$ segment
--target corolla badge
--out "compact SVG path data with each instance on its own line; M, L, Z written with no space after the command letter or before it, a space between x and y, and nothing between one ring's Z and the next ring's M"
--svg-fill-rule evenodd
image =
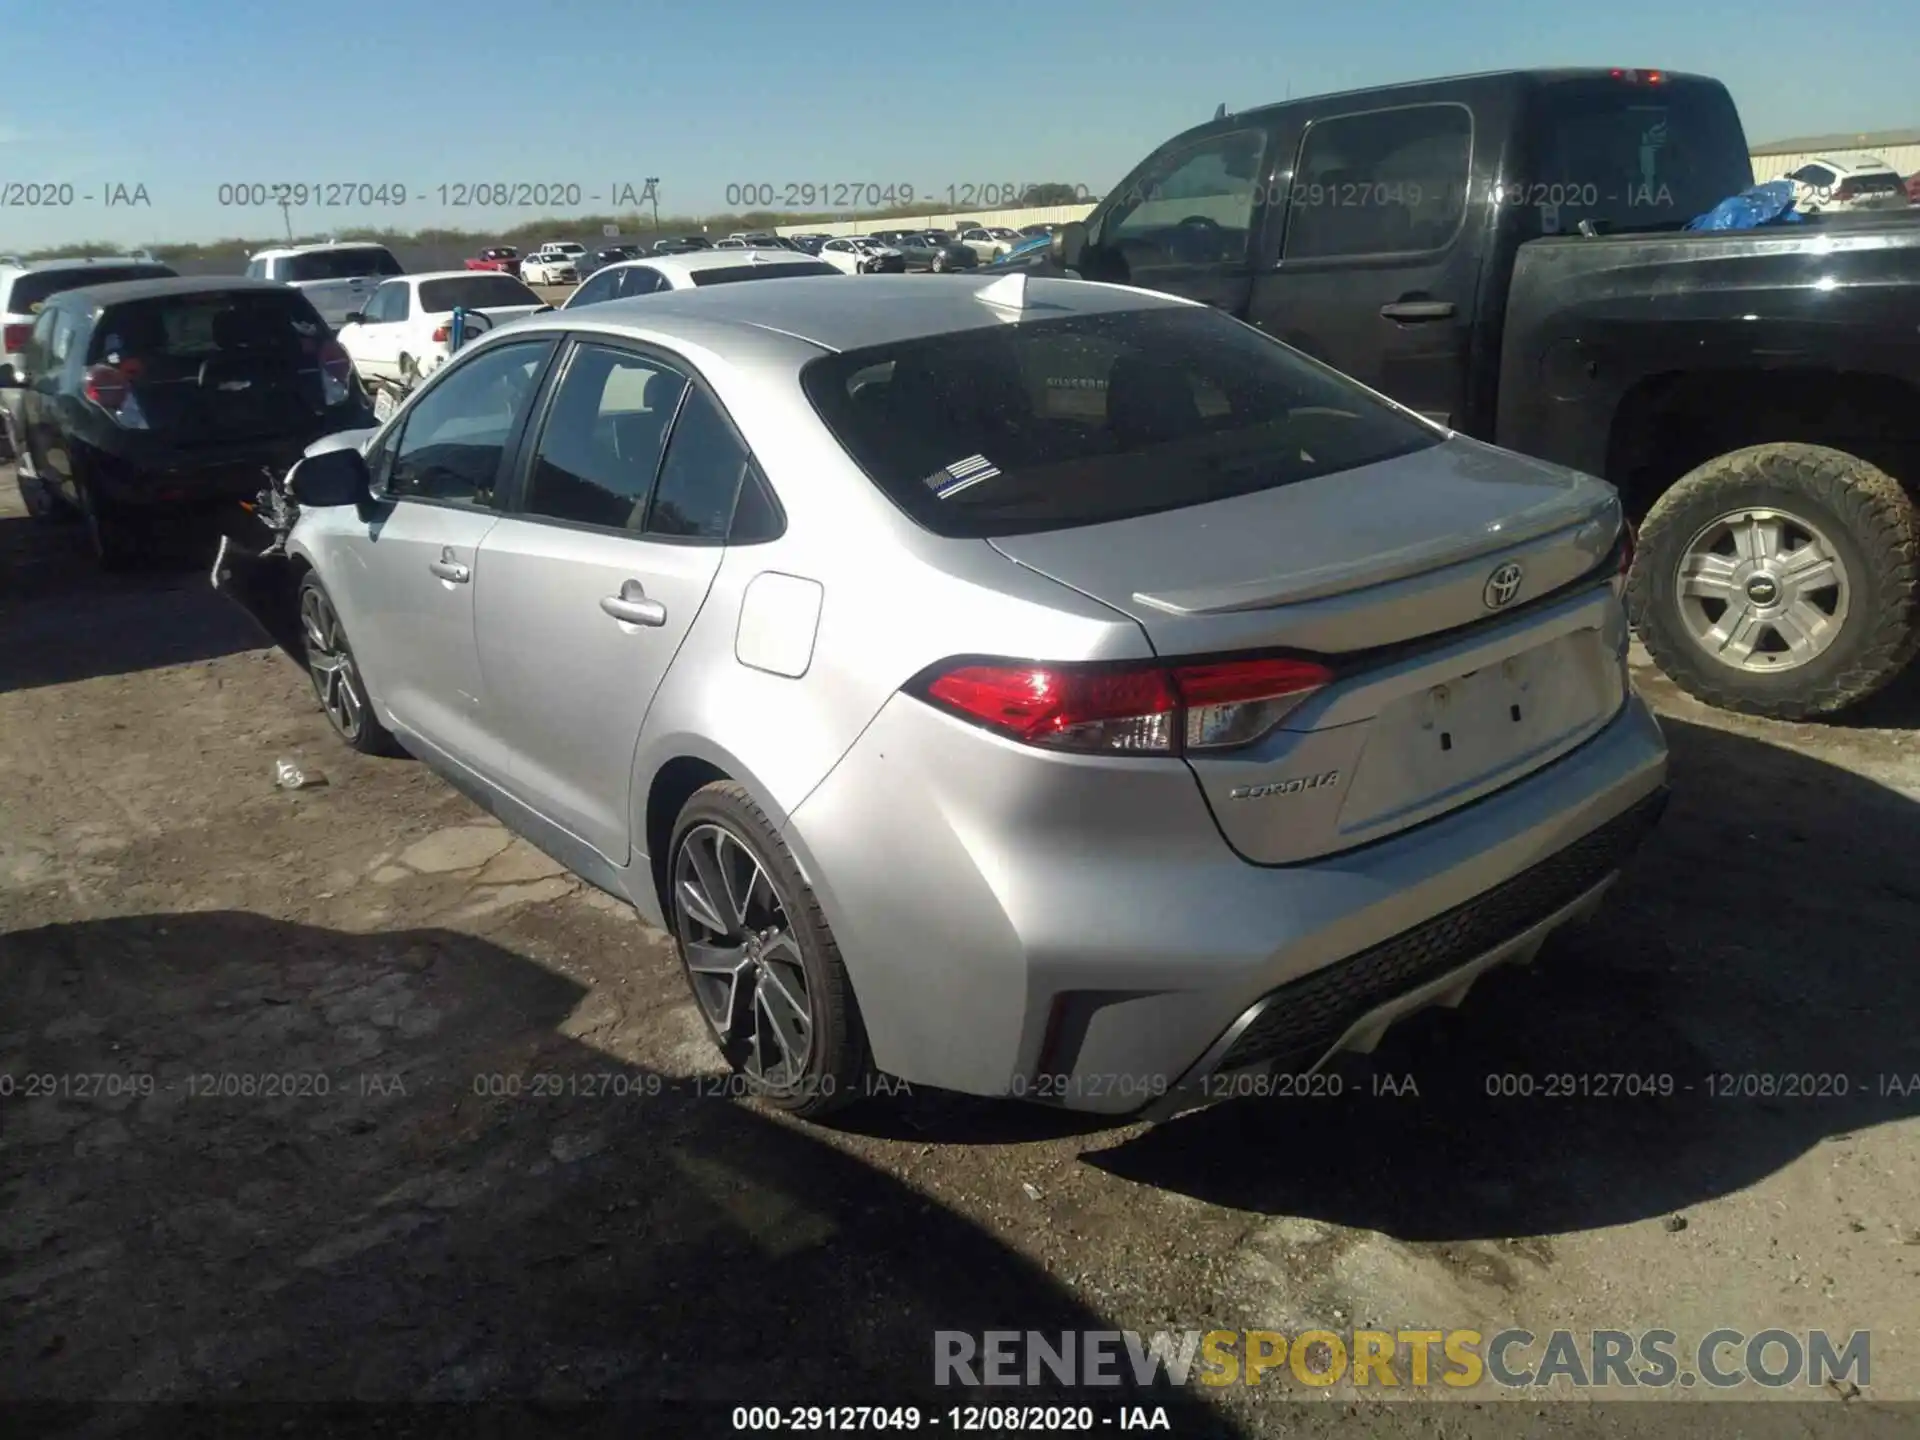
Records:
M1341 773L1338 769L1316 774L1260 784L1233 787L1228 798L1236 800L1295 795L1337 784Z
M1504 608L1514 600L1520 591L1524 577L1523 567L1515 562L1508 562L1496 568L1489 576L1483 588L1483 602L1489 610L1498 610Z

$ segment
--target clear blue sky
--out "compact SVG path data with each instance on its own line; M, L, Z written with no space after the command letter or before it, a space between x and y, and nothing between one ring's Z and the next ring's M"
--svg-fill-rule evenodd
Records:
M1620 0L1574 7L1551 0L1355 0L1287 5L1261 0L1072 4L1033 0L723 0L666 5L612 0L136 0L106 4L10 4L3 33L8 83L0 97L0 180L73 184L72 209L0 209L0 252L91 238L127 243L278 233L280 211L221 209L218 186L233 181L398 181L417 193L467 181L544 180L582 185L584 196L659 175L663 213L722 209L729 182L906 182L917 187L1058 180L1106 188L1157 142L1214 112L1314 92L1475 70L1546 64L1640 65L1710 72L1729 83L1754 141L1812 132L1920 127L1920 5L1913 0L1718 0ZM538 212L444 210L432 195L395 210L307 210L296 229L367 223L485 228ZM145 186L151 206L105 209L100 198L113 183Z

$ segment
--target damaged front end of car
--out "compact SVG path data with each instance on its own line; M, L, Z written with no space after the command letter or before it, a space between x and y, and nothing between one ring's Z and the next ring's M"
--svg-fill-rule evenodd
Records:
M308 563L289 549L290 539L304 509L350 504L364 510L374 501L362 446L372 431L329 436L309 447L304 456L282 475L263 469L266 484L253 502L241 505L260 544L236 537L232 530L223 531L211 572L211 587L246 611L275 645L300 664L306 664L306 641L299 615L299 585Z

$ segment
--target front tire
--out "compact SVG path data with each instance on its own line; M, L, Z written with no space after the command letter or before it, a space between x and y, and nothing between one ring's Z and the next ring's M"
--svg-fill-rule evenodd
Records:
M930 268L933 274L946 273L949 267L948 257L942 253L937 253L932 260Z
M868 1045L852 986L826 919L776 828L742 785L720 780L695 792L676 822L668 854L666 913L697 1006L725 1060L756 1097L799 1117L817 1120L863 1096L871 1073Z
M335 733L353 750L368 755L393 755L401 753L396 741L377 718L337 611L317 575L310 572L302 579L297 596L304 658L316 696Z
M1795 721L1827 716L1863 701L1896 677L1920 649L1920 511L1894 478L1862 459L1825 446L1785 443L1756 446L1722 455L1690 472L1658 499L1642 525L1627 597L1636 630L1655 662L1683 690L1706 703L1741 713Z

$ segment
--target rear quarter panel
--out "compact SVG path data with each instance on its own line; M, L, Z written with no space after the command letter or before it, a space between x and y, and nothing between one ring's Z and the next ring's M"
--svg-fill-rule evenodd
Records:
M787 530L777 541L728 549L710 594L649 709L636 748L632 797L636 852L645 846L648 797L663 768L681 756L706 760L746 787L780 827L845 754L893 693L931 663L949 655L991 653L1064 658L1132 658L1150 655L1144 635L1131 619L1003 558L983 541L940 540L907 521L852 464L818 420L791 373L760 378L683 344L679 347L711 382L764 469L787 515ZM738 659L743 597L754 578L766 573L796 577L820 587L819 615L803 675L789 677L754 668ZM803 867L807 868L805 837L790 836Z
M1899 219L1868 224L1824 222L1761 231L1538 239L1520 247L1511 285L1502 351L1497 440L1503 446L1605 477L1612 424L1624 398L1652 376L1717 370L1804 369L1866 373L1920 381L1920 223Z

